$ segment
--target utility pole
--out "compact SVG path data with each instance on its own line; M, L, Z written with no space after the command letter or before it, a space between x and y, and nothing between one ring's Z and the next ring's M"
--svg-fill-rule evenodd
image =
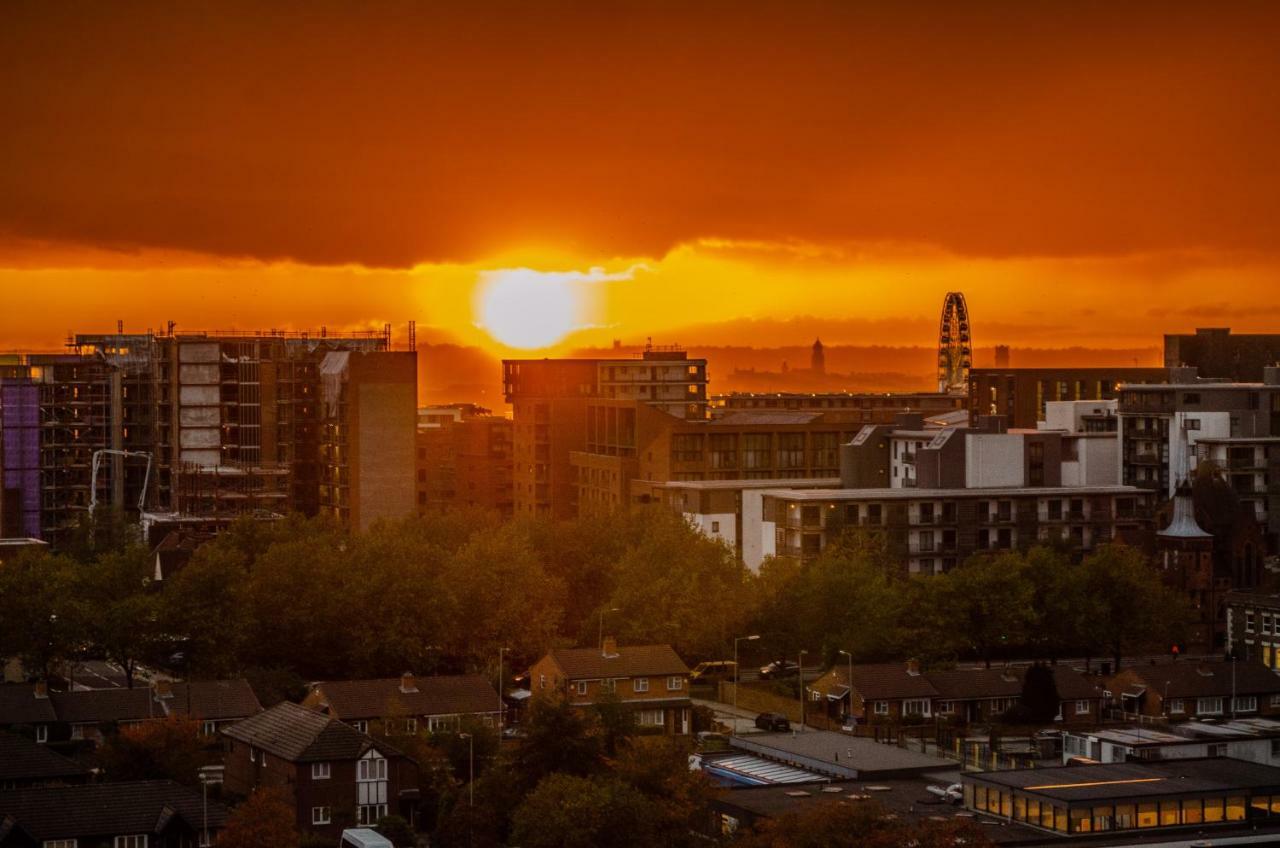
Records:
M733 705L735 713L733 727L734 735L736 735L736 726L740 716L737 716L738 700L738 690L740 685L739 662L739 643L742 641L755 641L761 639L758 634L734 638L734 682Z
M852 717L853 695L853 679L852 681L853 660L851 652L840 650L839 653L847 657L848 661L847 695L848 699L848 706L847 715Z
M800 729L803 731L805 727L805 687L803 661L804 656L807 654L807 650L801 649L798 656L798 666L797 670L799 681L800 709Z

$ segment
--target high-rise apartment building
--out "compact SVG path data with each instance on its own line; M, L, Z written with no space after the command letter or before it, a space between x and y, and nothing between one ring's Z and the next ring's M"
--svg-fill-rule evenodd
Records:
M1239 382L1261 382L1265 367L1280 364L1280 334L1232 334L1230 328L1197 328L1194 334L1165 334L1164 339L1164 361L1167 368L1195 368L1202 378L1229 380Z
M513 478L512 441L514 426L511 419L491 414L489 410L470 404L456 404L447 406L419 409L417 433L417 508L419 513L442 511L452 508L476 508L495 512L507 518L513 514Z
M503 361L505 398L513 408L513 498L515 514L539 514L568 519L576 514L577 478L569 456L586 444L589 400L627 401L619 407L650 410L674 420L698 421L707 417L707 372L705 359L689 359L683 350L648 347L638 358L510 360ZM629 426L628 416L606 413L592 425L615 431L615 438L626 438L616 432Z
M292 510L314 516L320 509L322 418L320 364L333 351L387 352L390 333L329 334L222 332L170 332L165 333L77 335L65 353L15 355L0 365L0 536L34 536L56 543L94 503L143 514L145 526L213 528L241 514L269 516ZM403 423L409 444L406 466L411 503L413 409Z
M1089 401L1115 399L1119 385L1134 383L1168 383L1168 369L1144 367L1100 368L975 368L970 371L968 405L972 423L976 423L979 416L1002 415L1010 428L1034 428L1045 419L1046 404L1055 401Z

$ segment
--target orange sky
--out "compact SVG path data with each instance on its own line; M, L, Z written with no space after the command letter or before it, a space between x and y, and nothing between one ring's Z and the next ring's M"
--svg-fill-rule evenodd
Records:
M1280 109L1280 7L1266 3L369 3L8 4L0 8L0 348L56 345L68 330L159 327L356 326L418 319L423 335L502 351L477 313L478 289L506 269L528 268L573 291L577 331L549 350L614 339L751 344L799 343L818 331L834 343L930 344L944 292L965 290L980 345L1157 345L1159 333L1208 324L1276 330L1280 170L1275 166Z

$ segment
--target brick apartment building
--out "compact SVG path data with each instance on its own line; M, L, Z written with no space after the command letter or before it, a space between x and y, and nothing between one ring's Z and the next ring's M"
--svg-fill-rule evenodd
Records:
M968 405L972 424L976 426L980 416L1002 415L1011 429L1035 429L1038 422L1045 420L1046 404L1053 401L1104 400L1118 397L1118 386L1136 383L1168 383L1168 369L1151 367L1099 367L1095 368L975 368L970 371Z
M1193 334L1165 334L1164 339L1164 363L1167 368L1195 367L1203 377L1241 382L1255 382L1263 380L1264 368L1280 363L1280 334L1232 334L1230 328L1197 328Z
M761 558L780 554L811 562L848 527L864 527L884 532L891 552L899 556L910 573L946 572L972 554L1025 548L1052 539L1065 540L1081 555L1115 538L1137 543L1144 529L1151 527L1152 493L1126 486L1031 488L1019 486L972 489L780 489L745 492L744 501L760 497L759 521L744 522L744 540L749 534L760 539ZM749 568L759 568L760 562L746 561Z
M530 668L529 679L533 697L560 693L574 706L585 707L597 704L605 697L616 698L618 702L635 710L638 724L641 728L671 735L688 735L691 731L691 702L689 696L689 669L669 645L618 646L615 639L606 636L602 648L553 649Z
M495 512L505 517L513 515L513 421L472 404L457 404L448 406L418 409L416 481L418 513L437 512L453 508L477 508Z
M591 399L629 401L637 408L652 409L674 419L699 420L707 416L707 383L706 360L689 358L683 350L647 348L638 358L503 360L505 398L513 410L513 501L515 514L543 514L565 519L576 515L577 476L570 460L570 452L582 450L587 441L588 403ZM594 426L624 429L630 425L615 413L605 413Z

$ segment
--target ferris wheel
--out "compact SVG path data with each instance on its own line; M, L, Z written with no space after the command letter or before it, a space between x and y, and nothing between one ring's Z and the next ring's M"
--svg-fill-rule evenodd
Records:
M967 393L969 373L972 361L972 346L969 313L963 292L948 292L945 297L940 323L938 357L938 391L942 393Z

